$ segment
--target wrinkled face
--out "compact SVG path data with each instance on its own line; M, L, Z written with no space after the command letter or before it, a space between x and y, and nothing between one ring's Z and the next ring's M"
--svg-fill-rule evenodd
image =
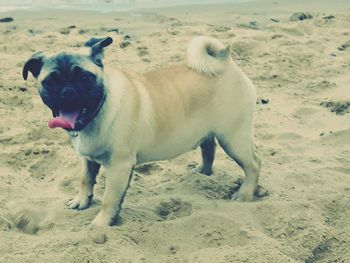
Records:
M29 72L40 81L39 93L43 101L51 110L54 118L49 121L49 128L55 128L59 127L68 130L72 130L79 131L85 128L96 116L100 110L106 97L103 80L103 66L102 61L104 48L110 45L114 40L109 37L103 38L92 38L85 43L85 47L89 49L89 55L83 55L63 52L51 57L47 57L41 52L34 54L24 65L22 74L26 81Z
M101 70L98 66L93 63L88 56L84 56L65 53L62 53L44 60L40 76L41 86L39 89L39 93L43 101L52 111L54 118L49 123L50 128L61 127L70 130L80 131L96 116L103 103L105 95L103 81L102 77L99 77Z

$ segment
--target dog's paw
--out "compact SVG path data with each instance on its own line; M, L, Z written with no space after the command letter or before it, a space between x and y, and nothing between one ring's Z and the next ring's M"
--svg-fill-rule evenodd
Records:
M243 202L250 202L255 200L255 198L253 194L241 191L237 191L239 192L234 193L231 198L231 200L233 200Z
M239 190L232 195L231 199L234 200L238 201L247 202L256 201L262 198L264 198L270 195L269 191L267 190L263 187L259 185L255 186L257 187L252 186L248 186L244 184L241 180L237 181L235 184L239 186L235 186L236 191L238 187L239 187Z
M97 216L95 218L91 223L91 226L94 227L107 227L111 225L113 221L113 218L109 216L104 215L102 212L99 212Z
M240 183L240 186L237 192L236 192L232 195L231 199L236 201L247 202L253 201L255 200L254 191L254 186L250 185L246 185L243 181L243 184L241 181L237 182L238 186Z
M198 173L208 176L211 176L213 172L212 169L213 168L204 167L206 166L202 166L196 169Z
M212 175L213 172L211 167L203 165L198 166L198 164L194 162L191 163L186 166L191 169L194 173L198 173L209 176Z
M86 209L90 206L91 202L93 196L88 196L78 195L78 196L67 202L66 204L69 209L73 209L82 210Z

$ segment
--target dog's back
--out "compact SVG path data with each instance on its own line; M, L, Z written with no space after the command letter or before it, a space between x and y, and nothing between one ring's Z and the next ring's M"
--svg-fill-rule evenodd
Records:
M149 72L144 75L144 87L151 103L152 112L146 115L153 116L152 132L144 131L153 136L145 136L152 138L146 145L143 156L147 156L147 160L169 158L173 157L196 147L203 138L216 131L222 126L233 126L241 119L251 122L255 102L254 100L255 94L254 87L245 75L233 62L230 55L230 49L217 40L212 38L200 36L193 38L188 47L188 65L175 65Z

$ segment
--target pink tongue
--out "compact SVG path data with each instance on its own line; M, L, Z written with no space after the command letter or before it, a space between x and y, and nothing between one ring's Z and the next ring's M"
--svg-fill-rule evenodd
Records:
M67 112L60 111L59 114L59 116L54 118L50 120L48 124L49 128L59 128L74 129L75 122L79 114L79 111Z

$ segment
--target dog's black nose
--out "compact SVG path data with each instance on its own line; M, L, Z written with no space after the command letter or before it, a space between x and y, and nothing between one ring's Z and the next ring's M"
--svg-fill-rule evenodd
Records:
M62 100L66 100L71 101L76 99L77 97L77 93L75 89L71 87L67 86L69 87L64 87L60 93L60 96Z

